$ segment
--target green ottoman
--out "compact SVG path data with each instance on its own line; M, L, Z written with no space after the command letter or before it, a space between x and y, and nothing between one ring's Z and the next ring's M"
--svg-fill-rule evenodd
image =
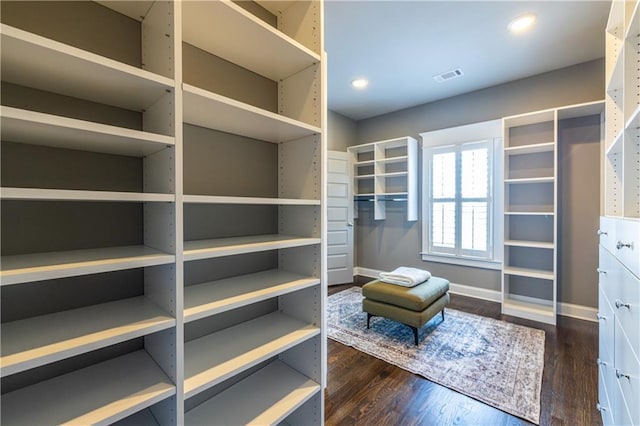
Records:
M448 293L449 287L449 280L437 277L432 277L425 282L411 288L387 283L377 280L367 283L362 287L363 301L363 311L367 313L367 328L369 328L371 317L378 316L397 321L410 327L413 331L416 347L419 343L418 330L440 311L444 322L444 308L449 302L450 298Z

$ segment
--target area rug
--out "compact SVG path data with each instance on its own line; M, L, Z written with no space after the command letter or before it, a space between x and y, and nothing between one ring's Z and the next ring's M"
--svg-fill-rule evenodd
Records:
M506 412L539 425L541 384L544 364L544 331L450 309L445 309L445 322L439 313L420 330L420 345L415 346L412 332L409 327L378 316L371 319L371 329L366 329L366 313L362 312L362 296L360 287L352 287L328 297L327 321L329 338L354 348Z

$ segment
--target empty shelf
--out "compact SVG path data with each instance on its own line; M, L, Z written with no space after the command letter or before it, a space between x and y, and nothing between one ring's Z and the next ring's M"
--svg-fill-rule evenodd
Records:
M378 163L384 164L403 163L407 163L408 161L408 156L400 156L396 157L391 157L378 160L375 161Z
M521 301L522 300L505 299L502 304L502 314L511 315L551 324L555 324L556 319L552 301L548 301L548 304L537 303Z
M189 411L185 415L185 425L217 424L224 425L256 424L273 425L278 424L304 403L320 391L320 385L312 380L296 371L280 361L275 361L224 391Z
M175 144L173 137L97 123L15 108L0 106L2 140L6 141L86 151L141 157L157 152Z
M185 361L185 381L184 385L185 399L219 383L236 374L243 371L319 334L321 330L315 326L293 318L279 312L274 312L220 331L185 343L184 353Z
M187 84L183 84L184 122L199 126L244 136L268 142L279 143L294 140L315 134L321 133L321 129L317 127L216 94ZM211 3L201 2L206 5Z
M160 426L156 420L151 412L149 408L142 410L115 423L111 426Z
M543 183L553 183L555 179L553 178L555 177L537 177L533 178L524 178L510 179L506 179L503 181L507 184L520 184Z
M240 237L187 241L184 244L184 260L187 261L218 257L279 249L311 245L320 243L320 239L311 237L299 237L277 234L271 234L267 235L247 236Z
M505 215L509 215L518 216L516 215L525 216L553 216L555 212L537 212L525 211L521 212L513 211L505 211L504 213Z
M319 278L304 276L281 270L271 270L189 286L184 288L184 321L188 322L284 294L319 284Z
M175 320L143 296L128 299L85 307L2 324L1 328L2 356L0 360L2 377L104 347L166 329L175 325Z
M408 172L406 171L403 171L399 172L394 172L377 174L376 176L379 177L387 178L398 177L408 176Z
M2 269L0 273L0 285L5 285L67 277L160 265L175 262L175 256L146 246L123 246L93 249L53 252L6 256L0 258Z
M183 20L190 25L183 25L183 41L275 81L282 80L320 61L320 56L299 43L228 0L207 2L199 1L184 2L182 6Z
M222 196L192 195L185 195L183 198L184 203L201 204L239 204L262 205L320 205L320 200L308 199L294 199L280 198L246 197Z
M508 147L504 148L505 155L517 155L537 153L544 152L549 152L554 151L555 147L555 142L550 142L546 143L518 146L512 147Z
M523 240L505 240L503 245L510 246L524 247L533 248L537 248L552 249L555 247L554 243L550 242L527 241Z
M142 193L128 192L93 191L77 190L48 189L40 188L8 188L4 187L0 189L0 198L3 200L29 200L52 201L102 201L125 202L173 202L176 197L172 194Z
M536 278L540 279L553 280L555 275L552 271L542 270L536 269L515 267L509 266L504 266L504 273L510 275L514 275L526 277Z
M168 78L125 64L6 25L1 24L1 41L2 47L1 56L3 81L96 102L139 111L151 106L173 89L174 81Z
M2 395L2 424L12 425L77 424L107 424L119 420L175 394L175 386L145 351L140 350L48 380Z
M356 175L355 178L357 180L363 179L361 180L368 179L372 179L376 176L373 174L368 174L366 175Z

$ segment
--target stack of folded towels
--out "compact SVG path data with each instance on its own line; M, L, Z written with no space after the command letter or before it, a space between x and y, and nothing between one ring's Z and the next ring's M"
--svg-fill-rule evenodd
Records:
M379 276L380 281L381 281L406 287L413 287L426 281L431 277L431 272L415 268L407 267L399 267L390 272L381 272Z

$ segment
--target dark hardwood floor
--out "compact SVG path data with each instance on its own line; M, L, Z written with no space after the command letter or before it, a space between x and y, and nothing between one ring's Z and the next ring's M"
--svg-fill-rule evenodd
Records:
M529 423L368 355L329 339L328 344L328 383L326 391L325 421L328 425L521 425ZM561 317L556 327L500 314L500 304L452 294L450 308L542 329L546 331L545 358L541 397L540 425L601 425L600 413L596 410L597 392L598 323ZM354 284L329 287L329 294L344 290ZM369 280L358 279L355 285L361 285Z

